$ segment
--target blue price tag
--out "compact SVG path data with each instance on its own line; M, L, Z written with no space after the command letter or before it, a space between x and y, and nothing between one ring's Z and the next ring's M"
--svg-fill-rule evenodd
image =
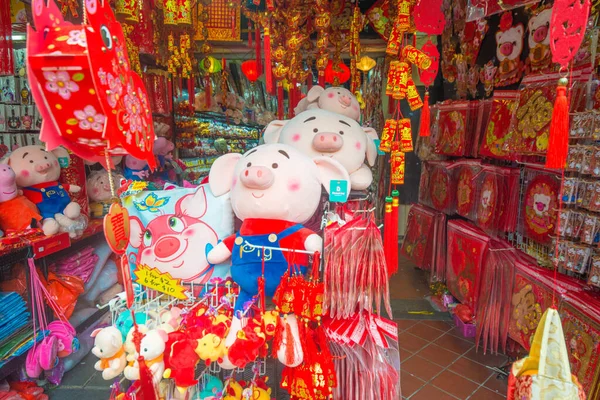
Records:
M374 142L377 150L377 154L380 155L385 155L385 152L384 152L380 150L380 146L381 140L379 139L375 139Z
M67 168L69 165L69 158L67 157L58 157L59 164L61 168Z
M348 181L344 180L331 180L330 183L329 202L346 202L349 194L348 189Z

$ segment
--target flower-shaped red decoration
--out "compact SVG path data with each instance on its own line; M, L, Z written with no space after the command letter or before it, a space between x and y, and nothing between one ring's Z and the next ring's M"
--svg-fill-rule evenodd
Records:
M553 6L550 27L550 44L553 62L560 64L565 69L576 54L583 40L586 30L589 14L591 4L590 0L555 0Z

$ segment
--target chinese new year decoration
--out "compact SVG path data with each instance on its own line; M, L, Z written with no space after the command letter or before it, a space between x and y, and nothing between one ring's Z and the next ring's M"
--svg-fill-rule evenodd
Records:
M137 158L146 160L151 168L155 168L156 162L153 154L154 132L149 103L143 81L131 68L121 26L116 20L108 1L90 0L85 2L86 25L71 25L64 22L54 1L35 0L32 5L33 21L37 30L28 25L27 56L27 67L32 93L43 119L40 138L51 150L61 145L86 160L106 163L107 155L119 155L130 154Z

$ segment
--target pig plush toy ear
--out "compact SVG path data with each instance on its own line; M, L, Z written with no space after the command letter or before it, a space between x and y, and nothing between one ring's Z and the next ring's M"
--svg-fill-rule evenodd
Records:
M306 99L307 98L308 103L316 102L325 90L323 87L319 86L314 86L308 91Z
M312 160L317 166L319 173L321 183L325 188L328 194L330 191L330 181L340 180L344 180L348 182L348 187L350 187L350 177L347 171L339 162L332 159L328 157L316 157Z
M285 126L290 120L275 120L270 122L268 126L266 127L263 135L264 143L267 144L278 143L280 136L281 132Z
M209 174L209 186L213 194L218 197L227 193L231 190L233 183L235 167L239 159L243 156L238 153L231 153L222 156L215 160L215 161L211 167Z
M64 163L61 163L61 167L67 167L70 159L70 156L68 152L65 148L61 147L58 147L50 152L53 154L57 157L58 160L64 160Z
M137 248L141 247L142 241L142 236L144 228L143 224L139 218L135 217L130 217L130 243L132 247Z
M376 161L377 155L377 149L374 141L378 139L378 135L374 128L367 127L363 129L367 137L367 149L366 154L368 163L370 166L374 166Z

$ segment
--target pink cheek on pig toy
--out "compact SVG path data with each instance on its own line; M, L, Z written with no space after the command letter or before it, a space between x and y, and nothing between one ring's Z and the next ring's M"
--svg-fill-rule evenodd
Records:
M361 143L357 141L355 145L355 146L357 150L361 150L362 146Z
M359 109L360 108L356 105L353 105L352 107L354 111L358 111Z
M94 194L98 194L99 193L99 189L95 188L94 187L93 192Z
M30 175L29 171L25 170L21 171L20 175L24 177L29 177Z
M185 230L182 237L189 238L194 236L196 232L195 229L189 229L189 228Z
M58 166L59 164L57 160L54 161L54 166Z
M232 187L235 187L237 183L237 177L234 177L232 183Z
M301 186L299 181L295 180L296 179L291 179L288 183L288 189L293 192L299 191Z
M143 256L152 256L153 254L153 250L150 248L146 248L148 249L143 250Z
M292 136L292 140L293 142L297 142L299 141L301 137L299 133L297 133Z
M334 93L329 93L328 96L330 98L334 98L335 94L334 96Z

